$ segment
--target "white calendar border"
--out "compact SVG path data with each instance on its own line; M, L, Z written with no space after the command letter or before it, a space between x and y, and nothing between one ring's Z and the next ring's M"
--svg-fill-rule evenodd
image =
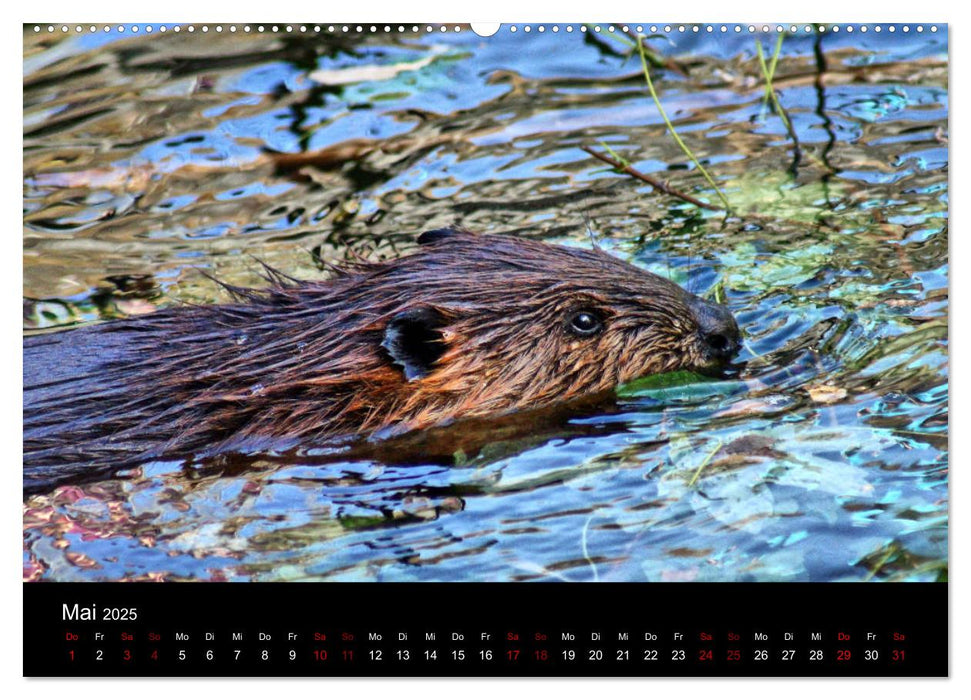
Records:
M11 338L0 346L4 403L0 429L8 454L3 470L5 500L2 569L3 618L10 623L0 627L0 663L14 696L78 700L114 698L167 699L227 693L244 700L282 691L295 697L369 697L371 693L403 699L458 696L466 700L530 697L587 698L608 692L614 698L683 697L783 698L797 700L830 696L912 700L926 691L938 698L968 696L971 659L970 591L963 583L968 568L954 544L969 541L967 483L971 460L967 431L952 428L950 557L951 599L951 682L900 679L798 680L758 679L653 679L649 681L618 679L520 680L386 680L248 679L147 681L143 680L22 680L22 636L16 633L23 618L20 563L22 555L22 476L15 458L22 446L22 351ZM434 0L406 3L377 0L367 3L288 2L285 6L243 0L224 4L169 0L151 5L117 1L84 3L50 0L41 4L8 3L4 11L3 74L6 95L22 94L22 44L14 39L26 21L68 22L121 19L131 22L160 22L189 19L198 22L223 22L227 19L325 20L329 22L406 21L465 22L585 22L614 19L657 22L748 23L797 19L848 23L927 22L956 24L949 27L952 76L965 77L971 70L960 40L971 28L953 2L928 0L918 3L889 0L873 3L848 3L843 0L816 0L801 7L781 3L719 2L712 0L664 4L615 0L571 4L549 0L490 0L479 5ZM22 130L22 109L10 98L3 114L5 162L0 192L7 202L0 276L4 314L3 325L11 336L21 318L22 268L22 178L14 163L22 163L22 153L14 152L12 133ZM950 357L969 346L968 292L969 234L952 226L951 255L962 275L951 274ZM951 422L969 416L969 370L951 365ZM967 162L963 128L950 140L951 218L960 205L954 194L968 178L953 166ZM963 113L966 87L950 81L950 115ZM18 19L5 15L28 13Z

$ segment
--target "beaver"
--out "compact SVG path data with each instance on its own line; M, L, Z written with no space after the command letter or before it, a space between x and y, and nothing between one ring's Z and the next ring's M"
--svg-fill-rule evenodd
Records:
M555 245L529 239L448 228L421 233L415 253L386 262L344 264L326 281L300 281L267 267L265 290L224 285L233 301L222 305L180 305L146 315L24 338L24 489L28 493L73 480L86 480L148 461L315 443L338 444L366 438L376 440L448 423L463 417L484 417L555 404L604 391L643 375L686 369L709 373L725 366L738 352L741 334L729 309L692 295L673 282L633 266L602 251Z

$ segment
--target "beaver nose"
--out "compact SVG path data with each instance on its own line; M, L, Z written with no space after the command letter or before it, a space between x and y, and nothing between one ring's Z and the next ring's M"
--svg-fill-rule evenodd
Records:
M741 335L736 322L730 311L724 306L706 301L697 297L692 300L690 306L698 326L701 338L711 356L719 360L729 360L738 353L741 343Z

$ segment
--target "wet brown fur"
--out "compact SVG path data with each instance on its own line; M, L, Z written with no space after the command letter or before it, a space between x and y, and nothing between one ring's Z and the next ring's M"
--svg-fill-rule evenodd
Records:
M693 297L675 284L604 253L503 236L452 232L430 238L412 254L387 262L351 265L327 281L301 282L270 271L271 287L259 290L228 287L236 302L222 306L181 307L52 336L58 338L75 336L82 346L114 348L63 385L36 381L36 395L30 393L27 366L49 336L25 339L24 471L42 482L51 474L129 465L146 459L241 448L275 438L305 441L388 435L442 424L460 417L477 417L548 405L609 389L639 376L684 368L702 369L711 366L689 306ZM409 381L382 343L390 320L415 309L429 310L444 322L440 329L441 355L425 375ZM577 309L594 309L605 320L602 332L590 338L570 334L565 321Z

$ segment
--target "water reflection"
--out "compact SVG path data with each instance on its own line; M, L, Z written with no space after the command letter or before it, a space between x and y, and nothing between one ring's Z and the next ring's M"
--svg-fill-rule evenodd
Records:
M141 313L173 303L224 301L222 290L195 271L201 267L234 284L261 285L251 254L298 277L317 278L350 253L376 257L405 254L416 232L451 224L605 248L705 295L721 289L747 335L741 375L719 383L669 387L635 382L609 404L529 422L526 433L495 425L450 436L424 437L366 454L334 454L313 445L291 453L230 456L205 463L150 463L110 481L56 489L24 501L25 575L29 579L395 580L931 580L947 574L947 34L787 36L774 83L805 151L794 180L792 143L782 122L766 105L752 36L687 34L651 44L685 68L655 73L664 108L742 215L728 221L658 194L589 157L578 146L607 144L638 168L712 201L713 192L668 136L633 61L616 41L565 34L499 35L483 42L467 33L384 35L37 36L27 32L24 68L24 322L33 331Z

